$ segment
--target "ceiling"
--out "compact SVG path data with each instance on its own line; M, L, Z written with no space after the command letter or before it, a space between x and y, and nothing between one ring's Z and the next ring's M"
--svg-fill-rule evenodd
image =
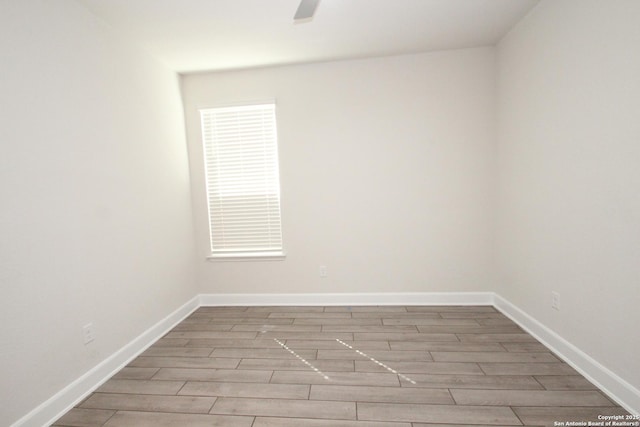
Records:
M321 0L312 22L294 23L293 18L300 0L77 0L123 35L144 48L175 71L182 73L247 68L252 67L391 55L493 45L536 4L539 0Z

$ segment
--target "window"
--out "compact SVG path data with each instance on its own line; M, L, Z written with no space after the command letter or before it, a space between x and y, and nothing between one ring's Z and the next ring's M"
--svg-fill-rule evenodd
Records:
M200 110L203 137L212 257L274 257L283 256L281 225L280 194L275 104L262 104Z

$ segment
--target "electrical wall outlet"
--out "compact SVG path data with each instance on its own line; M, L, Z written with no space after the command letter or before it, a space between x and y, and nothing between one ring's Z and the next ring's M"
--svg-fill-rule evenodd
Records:
M322 278L326 278L327 276L327 270L326 266L322 265L319 268L319 277Z
M560 296L558 292L552 291L551 294L551 307L554 309L559 311L560 309Z
M83 341L86 346L88 344L95 340L95 333L94 328L92 323L89 323L82 327L83 339Z

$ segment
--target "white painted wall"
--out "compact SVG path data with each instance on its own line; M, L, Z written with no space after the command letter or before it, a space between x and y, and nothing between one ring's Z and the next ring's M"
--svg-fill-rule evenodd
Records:
M79 4L70 0L4 0L0 6L0 357L0 425L10 425L195 295L194 258L188 167L178 77L145 54L122 42ZM81 327L93 321L97 340L88 346L83 346Z
M182 80L189 144L197 236L200 289L205 293L276 293L466 291L486 290L491 287L491 164L494 135L494 55L491 47L394 57L184 76ZM208 262L208 229L198 108L275 99L277 106L282 191L283 233L287 257L285 261L257 262ZM318 266L327 265L328 278L319 279Z
M496 291L640 390L640 333L640 155L640 2L633 0L547 0L540 3L499 45L499 136L498 257L499 273ZM561 293L560 312L550 308L552 290Z
M3 2L0 17L0 204L0 420L12 423L198 293L267 293L496 291L636 387L640 387L639 340L634 328L639 324L640 194L640 58L639 1L545 0L499 44L497 71L493 49L487 48L188 76L182 79L188 133L197 249L194 254L187 163L180 96L175 74L119 38L72 0ZM207 227L198 108L275 98L278 108L286 260L270 262L207 262ZM81 326L93 321L98 339L86 348L82 343ZM561 311L550 309L550 291L561 294ZM495 162L495 103L499 113L497 164ZM318 278L320 264L328 266L329 278Z

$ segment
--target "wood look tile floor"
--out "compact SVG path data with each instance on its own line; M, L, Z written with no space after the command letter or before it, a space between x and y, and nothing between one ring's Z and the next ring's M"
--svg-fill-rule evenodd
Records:
M546 426L558 421L598 421L598 415L620 415L628 413L514 323L490 306L386 306L382 307L203 307L196 311L54 424L58 427L191 426L284 427L363 427Z

